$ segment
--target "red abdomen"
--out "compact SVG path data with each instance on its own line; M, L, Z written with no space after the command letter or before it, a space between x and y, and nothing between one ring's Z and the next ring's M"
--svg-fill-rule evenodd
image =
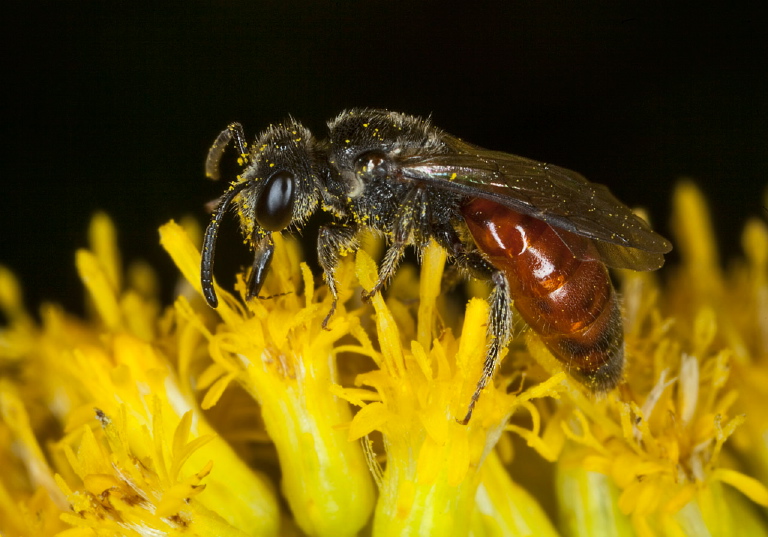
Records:
M515 308L531 328L536 331L553 355L564 364L568 372L595 392L612 389L621 377L623 362L623 329L620 309L606 266L601 262L590 240L561 229L555 229L542 221L516 212L489 200L473 198L462 207L462 214L477 246L491 264L506 275ZM581 252L578 260L571 251Z

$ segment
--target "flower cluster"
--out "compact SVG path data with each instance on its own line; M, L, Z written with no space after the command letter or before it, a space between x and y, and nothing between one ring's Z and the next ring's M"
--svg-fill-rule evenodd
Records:
M331 298L300 259L299 244L276 236L275 259L259 300L243 301L245 281L238 279L236 296L218 288L219 308L211 311L200 296L198 227L168 223L160 229L161 241L185 278L173 307L161 308L153 270L138 262L123 270L112 223L101 214L92 221L90 249L77 252L77 267L87 292L89 314L82 320L51 304L41 306L37 320L24 309L19 284L11 273L0 267L0 307L7 321L0 337L0 535L125 536L415 535L540 536L768 535L768 413L768 227L759 219L749 221L743 234L744 257L722 270L704 202L695 187L683 182L676 191L674 225L679 262L658 273L620 272L627 361L623 382L609 395L597 399L566 375L535 334L520 329L493 381L483 392L468 426L460 424L484 364L488 307L481 286L471 286L466 304L443 292L445 253L435 245L425 250L420 271L403 266L387 292L362 303L359 288L370 289L378 276L370 247L344 259L338 273L341 301L325 329Z

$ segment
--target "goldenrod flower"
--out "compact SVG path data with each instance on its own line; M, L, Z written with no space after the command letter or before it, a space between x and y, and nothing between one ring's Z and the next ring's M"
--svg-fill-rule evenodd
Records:
M300 260L298 244L276 237L276 257L262 293L271 297L247 302L222 290L219 308L213 312L199 296L199 230L170 223L161 228L161 240L187 281L173 307L161 310L152 269L133 263L124 275L112 226L103 215L93 219L90 250L77 252L77 267L88 293L91 315L81 320L52 305L43 305L38 323L23 309L19 285L8 271L0 268L0 306L9 324L0 333L0 535L206 535L375 535L572 536L593 535L767 535L768 448L768 230L763 220L750 220L743 235L744 258L724 272L720 267L704 202L695 188L685 182L676 190L674 223L681 263L660 274L621 272L627 358L624 384L599 400L571 380L532 332L521 333L511 345L501 369L483 393L467 426L459 424L480 374L485 353L487 303L476 297L459 309L440 292L445 254L437 245L426 249L420 273L403 266L388 292L363 305L357 297L376 280L376 265L366 251L344 260L339 270L341 301L326 330L321 327L331 299ZM524 476L531 465L549 469L533 480Z

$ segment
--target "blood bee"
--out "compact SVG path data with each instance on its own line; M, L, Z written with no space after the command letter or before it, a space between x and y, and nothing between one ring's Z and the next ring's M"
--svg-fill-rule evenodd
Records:
M352 108L329 122L328 138L319 140L294 119L269 127L248 149L241 125L233 122L219 136L207 156L207 176L218 179L219 164L225 148L233 139L245 167L220 200L204 236L201 281L204 294L211 307L218 305L213 283L214 250L221 218L234 205L244 234L255 254L247 285L247 297L257 296L266 276L274 249L271 233L300 228L318 208L329 215L329 222L320 228L317 247L319 261L333 299L325 324L331 319L338 299L335 271L341 255L358 249L358 236L364 229L380 233L388 240L375 287L364 298L380 291L394 274L407 246L422 250L433 239L446 249L451 260L469 276L487 279L492 285L488 326L489 342L483 371L462 422L467 424L480 393L494 372L500 353L511 339L512 304L569 372L593 391L613 389L621 377L623 362L623 333L619 305L605 266L652 271L662 266L671 245L601 185L591 183L574 171L501 152L487 150L467 143L433 126L429 120L385 110Z

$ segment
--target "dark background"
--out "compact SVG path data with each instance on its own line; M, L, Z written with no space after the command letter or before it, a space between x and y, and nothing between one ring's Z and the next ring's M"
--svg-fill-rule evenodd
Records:
M85 245L88 221L96 209L106 210L118 223L124 259L146 258L164 276L169 294L175 269L158 244L157 226L190 213L205 222L204 203L218 196L225 186L205 181L202 166L209 145L228 121L241 120L250 138L270 123L292 114L322 137L325 121L349 106L373 106L432 116L439 127L477 144L551 162L580 171L593 181L607 184L626 204L648 206L656 228L668 235L669 200L675 180L684 175L697 180L711 201L724 254L737 255L740 229L748 216L761 214L768 144L765 23L752 8L728 4L716 9L699 3L599 2L558 3L544 1L449 4L445 2L188 2L183 4L99 1L5 3L2 21L3 148L0 171L3 206L1 262L11 267L23 280L29 306L49 298L79 309L83 297L74 267L74 250Z

